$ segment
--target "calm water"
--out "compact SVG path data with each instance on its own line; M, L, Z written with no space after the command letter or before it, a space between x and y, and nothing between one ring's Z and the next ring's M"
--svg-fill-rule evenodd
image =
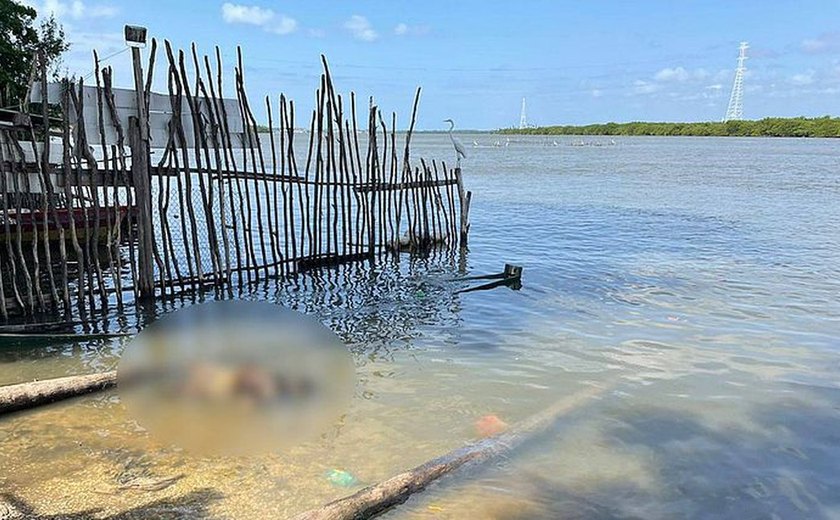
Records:
M287 516L346 494L476 438L475 420L492 413L511 424L582 388L594 385L606 389L601 397L582 403L550 432L498 464L448 480L387 515L391 518L840 518L840 338L840 147L831 140L652 138L587 138L591 146L570 146L578 138L535 138L461 135L470 157L462 164L474 194L470 253L333 270L280 287L258 287L251 297L275 301L312 313L341 335L355 355L359 380L351 409L338 426L316 442L260 458L195 458L174 448L157 444L126 415L115 395L98 396L0 420L0 486L5 500L28 517L75 514L72 518L254 518ZM72 344L6 345L0 349L0 384L114 367L124 342L116 340ZM465 285L449 281L456 273L486 274L500 272L506 261L524 266L523 289L453 294ZM413 155L448 158L453 154L446 135L419 135ZM324 477L332 468L352 472L359 484L342 489Z

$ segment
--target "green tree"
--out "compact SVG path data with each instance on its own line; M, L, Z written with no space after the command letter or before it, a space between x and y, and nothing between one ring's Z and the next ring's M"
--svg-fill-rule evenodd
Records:
M744 120L721 122L696 122L686 123L664 122L637 122L596 124L581 126L566 125L562 126L536 127L522 130L516 129L501 130L502 133L526 133L534 135L592 135L639 136L643 135L662 136L734 136L757 137L840 137L840 118L826 116L818 118L797 117L793 118L767 118L759 120Z
M52 16L42 21L40 25L36 25L37 13L33 8L19 4L14 0L0 0L0 106L5 107L22 105L25 97L37 55L42 51L50 74L56 75L62 55L69 47L62 27Z

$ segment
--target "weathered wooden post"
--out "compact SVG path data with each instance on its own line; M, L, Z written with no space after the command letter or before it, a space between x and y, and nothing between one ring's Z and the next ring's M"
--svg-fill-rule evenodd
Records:
M469 214L472 192L465 189L461 168L456 166L455 171L455 175L457 183L460 206L460 238L459 245L463 248L467 246L468 240L468 235L470 226L469 221Z
M374 257L376 250L375 219L376 215L375 210L377 190L379 187L379 180L377 174L377 164L378 156L377 139L376 112L377 108L374 104L374 100L371 95L369 105L368 140L367 180L373 188L370 192L368 211L368 254L371 259Z
M152 216L150 171L149 166L150 156L148 114L145 96L145 82L141 62L140 48L146 45L146 27L125 25L125 42L131 47L137 109L137 116L129 117L129 144L131 151L131 172L137 208L138 250L138 292L140 298L154 298L154 266L153 261L154 233Z

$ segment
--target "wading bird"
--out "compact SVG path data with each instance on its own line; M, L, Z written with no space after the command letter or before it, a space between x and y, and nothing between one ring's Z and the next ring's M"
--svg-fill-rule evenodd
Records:
M452 119L447 119L443 121L449 123L450 127L448 132L454 148L455 148L457 161L455 166L460 167L460 161L462 158L466 158L466 150L463 144L453 136L454 122Z

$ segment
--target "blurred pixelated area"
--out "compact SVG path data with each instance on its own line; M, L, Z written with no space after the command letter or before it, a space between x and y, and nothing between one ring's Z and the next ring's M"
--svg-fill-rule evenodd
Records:
M353 359L341 340L331 331L312 317L270 303L242 301L219 301L192 306L170 314L147 328L128 344L121 360L118 373L121 398L130 414L157 439L203 455L230 455L257 454L282 448L316 437L330 427L346 408L353 394L355 381Z

